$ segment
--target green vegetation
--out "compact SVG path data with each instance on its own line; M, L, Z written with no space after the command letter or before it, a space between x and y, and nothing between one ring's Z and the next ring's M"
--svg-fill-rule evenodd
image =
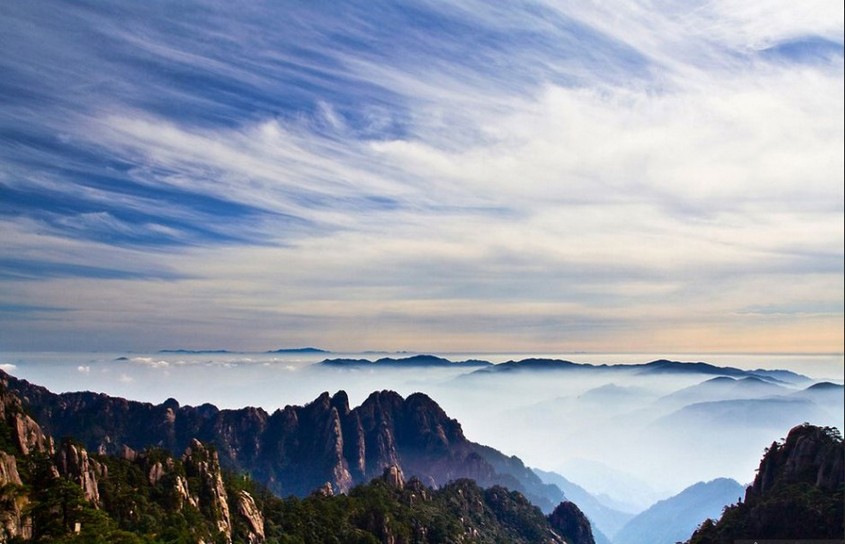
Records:
M348 495L329 496L317 493L305 498L278 498L245 475L223 474L229 512L236 513L238 508L237 498L247 491L263 515L265 541L270 544L315 544L319 543L370 544L393 542L397 544L466 542L513 544L556 541L543 514L520 494L500 487L482 489L470 480L459 480L434 491L415 479L400 488L380 478L352 489ZM205 486L200 476L186 477L185 461L174 458L162 450L150 450L133 460L97 455L91 457L104 467L104 476L98 481L99 505L86 500L81 487L66 477L58 476L51 458L42 452L18 457L18 463L26 477L19 494L28 497L24 515L31 519L33 543L167 543L226 542L226 536L217 529L221 516L220 507L202 493ZM231 537L233 542L249 542L251 527L242 516L232 515ZM191 498L184 497L179 491L179 479L187 484ZM25 542L18 536L8 542ZM155 467L163 467L154 479Z

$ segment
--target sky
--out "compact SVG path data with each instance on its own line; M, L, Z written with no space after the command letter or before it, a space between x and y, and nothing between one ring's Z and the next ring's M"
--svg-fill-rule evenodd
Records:
M147 350L167 348L259 350L312 345L331 350L498 351L786 352L839 353L843 352L843 9L840 1L589 2L538 0L514 2L448 1L109 2L8 1L0 6L0 351Z

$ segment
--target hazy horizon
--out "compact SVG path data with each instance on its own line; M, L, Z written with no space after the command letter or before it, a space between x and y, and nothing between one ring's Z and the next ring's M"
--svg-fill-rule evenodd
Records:
M156 404L173 397L183 406L211 403L224 410L256 405L270 412L288 405L306 405L324 392L346 391L352 406L360 405L373 391L391 389L405 396L421 391L435 400L449 416L458 419L469 439L520 457L528 466L555 471L595 493L604 493L634 512L697 482L725 476L747 484L752 478L763 448L784 436L792 426L805 422L842 427L842 392L809 395L805 390L810 384L829 380L842 385L842 356L754 356L724 355L707 363L744 369L788 369L796 372L812 367L822 374L805 372L812 380L802 383L776 381L738 390L698 391L714 375L694 374L684 375L636 374L623 367L616 372L511 373L487 375L471 374L477 368L453 367L395 368L342 368L318 366L317 361L346 354L253 353L249 354L133 353L123 352L108 354L0 354L0 369L58 392L88 390ZM618 353L566 358L581 363L646 363L652 358L621 358Z

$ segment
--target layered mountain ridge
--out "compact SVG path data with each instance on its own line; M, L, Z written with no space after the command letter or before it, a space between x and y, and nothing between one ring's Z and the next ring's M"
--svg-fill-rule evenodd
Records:
M32 406L43 414L78 407L82 393L67 399L3 374L0 378L0 542L119 542L138 544L158 542L241 543L335 542L396 544L458 542L533 544L594 544L589 521L573 503L561 502L548 517L518 492L496 485L484 489L468 478L457 479L434 489L413 476L409 481L398 464L388 465L379 477L337 496L331 481L302 499L292 497L281 499L249 477L222 470L218 450L193 438L180 458L159 447L137 452L124 443L118 447L118 454L90 453L72 437L55 441L33 417ZM397 395L374 394L375 404L367 405L361 417L365 421L381 411L395 417L402 429L401 418L411 418L411 425L434 429L439 445L450 438L461 442L460 426L452 419L450 428L442 427L443 413L430 408L430 399L418 394L403 400ZM339 434L339 413L353 413L344 409L344 396L323 396L294 414L312 423L310 416L327 411L335 415L325 424ZM100 407L118 406L110 414L131 412L133 403L95 394ZM422 434L401 435L394 442L410 440L425 451L431 442L418 442ZM174 422L181 410L169 401L163 412ZM23 390L39 396L47 404L36 405L20 395ZM298 468L306 471L311 460L305 459ZM382 454L398 451L385 444ZM106 450L117 444L108 440ZM95 425L90 417L85 424ZM505 462L518 463L514 457Z
M467 440L458 422L450 417L431 399L420 392L404 398L392 391L373 392L359 407L350 408L347 394L341 391L332 396L325 392L306 406L289 406L271 413L254 407L223 411L212 405L182 406L171 398L158 406L90 392L54 394L46 389L1 373L0 382L21 397L23 404L49 435L74 438L92 452L117 454L125 447L138 450L153 446L176 452L186 450L194 439L216 447L223 467L238 473L246 473L278 495L306 495L328 483L334 492L345 492L382 474L386 467L397 466L407 475L435 487L460 478L470 478L483 487L499 485L521 492L548 513L564 498L555 485L545 484L518 459Z

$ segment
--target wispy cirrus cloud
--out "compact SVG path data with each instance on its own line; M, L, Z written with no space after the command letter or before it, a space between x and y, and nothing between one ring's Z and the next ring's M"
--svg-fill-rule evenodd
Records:
M738 350L760 346L772 330L796 343L807 330L821 327L817 345L837 346L843 315L828 303L842 297L843 167L842 7L822 1L814 11L776 4L764 10L716 1L695 6L550 2L500 6L468 1L404 6L351 2L328 11L319 5L231 6L207 1L182 5L179 12L156 5L4 6L3 105L0 115L2 213L4 229L6 303L74 307L65 320L49 325L59 344L91 328L109 331L101 340L144 344L156 336L169 345L214 335L238 347L275 345L280 330L295 344L340 343L345 348L566 347L631 346L652 330L655 347L677 339L684 346L715 346L724 331L743 330L748 338L727 334ZM769 305L805 308L812 321L750 316L744 309Z

